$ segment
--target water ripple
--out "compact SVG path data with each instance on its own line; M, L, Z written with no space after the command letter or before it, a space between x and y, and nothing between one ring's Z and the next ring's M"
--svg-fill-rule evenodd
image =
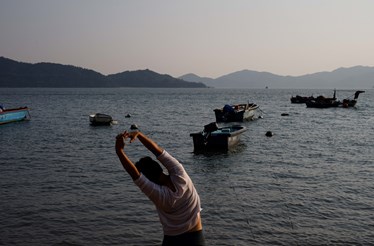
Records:
M114 152L114 139L116 134L135 123L147 134L176 156L184 164L200 194L203 208L202 215L207 245L373 245L374 218L373 214L374 192L372 153L374 142L372 137L374 108L372 90L360 96L356 109L308 109L303 105L290 104L289 97L301 92L286 90L157 89L39 89L5 89L0 92L2 103L11 106L28 105L31 109L32 121L0 126L1 159L0 172L0 245L161 245L162 231L154 206L138 189L123 170ZM202 130L202 126L215 120L213 109L228 103L246 102L250 100L260 105L265 118L243 123L248 129L237 148L227 153L199 155L193 154L193 145L189 133ZM95 112L109 113L119 122L111 127L91 127L88 123L88 115ZM129 155L134 161L147 154L138 142L126 147ZM331 94L330 91L307 91L303 94ZM266 138L265 133L270 130L274 132L273 138ZM341 97L352 95L351 91L342 91ZM280 113L289 113L286 118ZM130 112L131 118L124 117Z

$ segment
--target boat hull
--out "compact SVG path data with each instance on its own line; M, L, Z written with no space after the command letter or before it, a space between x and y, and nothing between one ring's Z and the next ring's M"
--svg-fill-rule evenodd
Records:
M240 135L248 129L243 126L231 126L227 127L220 128L210 133L199 132L197 133L191 133L190 135L193 139L194 149L194 153L198 153L210 151L227 151L231 149L238 144L240 139Z
M5 124L13 122L21 121L30 119L30 116L29 111L27 107L22 107L24 108L10 109L5 110L2 112L0 112L0 125L3 124Z
M340 102L339 101L325 102L312 101L314 100L306 102L306 106L310 108L329 108L336 107L340 106Z
M322 96L322 95L312 100L309 100L305 102L307 107L312 108L324 108L341 107L346 108L350 107L354 107L356 105L358 96L362 93L366 92L364 91L356 91L354 95L354 99L351 99L347 98L342 100L344 101L340 101L336 99L336 90L334 90L334 94L332 98L326 98Z
M355 106L357 102L356 100L352 100L344 99L342 103L342 105L344 108L353 107Z
M292 104L293 103L298 104L302 104L307 102L311 100L312 100L316 99L312 96L309 97L296 95L295 97L291 97L290 99Z
M111 125L111 124L113 120L111 116L109 115L98 113L97 114L91 115L89 116L90 124L94 126L100 126Z
M232 105L232 110L228 111L224 108L214 109L215 114L216 122L239 122L248 121L252 120L255 114L255 112L258 108L258 105L254 104L241 104L233 106Z

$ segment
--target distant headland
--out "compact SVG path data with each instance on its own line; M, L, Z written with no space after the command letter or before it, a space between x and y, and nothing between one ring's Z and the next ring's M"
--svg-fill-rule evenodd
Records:
M221 88L261 88L284 89L351 89L355 90L360 89L369 89L374 88L374 67L362 66L355 66L348 68L339 68L329 72L328 71L298 76L283 76L274 74L267 72L260 72L248 70L244 70L228 74L214 79L205 77L200 77L194 74L187 74L178 78L188 81L195 82L199 81L210 87Z
M95 71L70 65L65 65L53 63L38 63L34 64L15 61L4 57L0 57L0 87L48 87L57 88L102 87L138 87L161 88L206 88L207 86L200 82L191 82L178 79L166 74L162 75L147 69L135 71L127 71L106 76Z
M296 89L367 89L374 88L374 67L362 66L356 66L348 68L339 68L330 72L320 72L299 76L283 76L270 73L245 70L235 72L215 78L201 77L192 73L176 78L166 74L160 74L150 70L125 71L120 73L104 75L93 70L77 67L76 66L42 62L33 64L15 61L4 57L0 57L0 87L53 87L57 88L70 87L137 87L160 88L205 88L209 87L218 88L247 88Z

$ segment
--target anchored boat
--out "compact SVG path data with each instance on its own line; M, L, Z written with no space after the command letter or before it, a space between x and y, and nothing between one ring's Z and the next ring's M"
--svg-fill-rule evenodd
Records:
M297 96L293 96L290 98L291 102L291 103L302 104L307 102L311 100L315 100L316 99L312 96L305 96L295 95Z
M245 120L252 120L255 114L255 112L258 108L258 105L257 105L253 103L248 103L246 104L226 105L222 108L220 108L214 109L216 120L216 122L242 122Z
M0 114L0 125L3 124L20 121L27 120L28 120L31 118L28 107L19 107L21 108L5 109L1 109Z
M89 115L89 118L91 125L98 126L105 125L109 125L113 122L113 118L109 115L100 113L95 113L97 114Z
M243 126L237 125L228 126L219 128L216 122L214 122L204 126L204 130L196 133L192 133L189 135L193 138L194 150L195 153L210 151L227 151L233 147L239 142L239 138L241 134L247 130L247 128Z
M314 99L306 102L306 106L310 108L322 108L341 107L347 108L349 107L353 107L356 105L358 97L360 94L366 92L364 91L356 91L354 94L354 98L350 100L350 97L346 98L341 101L337 100L336 95L336 90L334 90L334 93L332 98L327 98L321 95Z

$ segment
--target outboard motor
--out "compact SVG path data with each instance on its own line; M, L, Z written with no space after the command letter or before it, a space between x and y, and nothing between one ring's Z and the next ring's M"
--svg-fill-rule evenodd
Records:
M189 135L193 137L194 147L194 152L198 152L206 150L207 145L209 136L210 136L211 132L218 130L218 126L216 122L212 122L212 123L205 125L203 131L196 133L192 133Z
M204 132L209 133L210 133L214 131L218 130L218 126L216 122L211 122L213 123L210 123L204 126Z
M204 144L206 144L211 133L212 132L216 131L217 129L218 131L218 126L216 122L213 122L204 126L204 129L202 133L204 141Z

